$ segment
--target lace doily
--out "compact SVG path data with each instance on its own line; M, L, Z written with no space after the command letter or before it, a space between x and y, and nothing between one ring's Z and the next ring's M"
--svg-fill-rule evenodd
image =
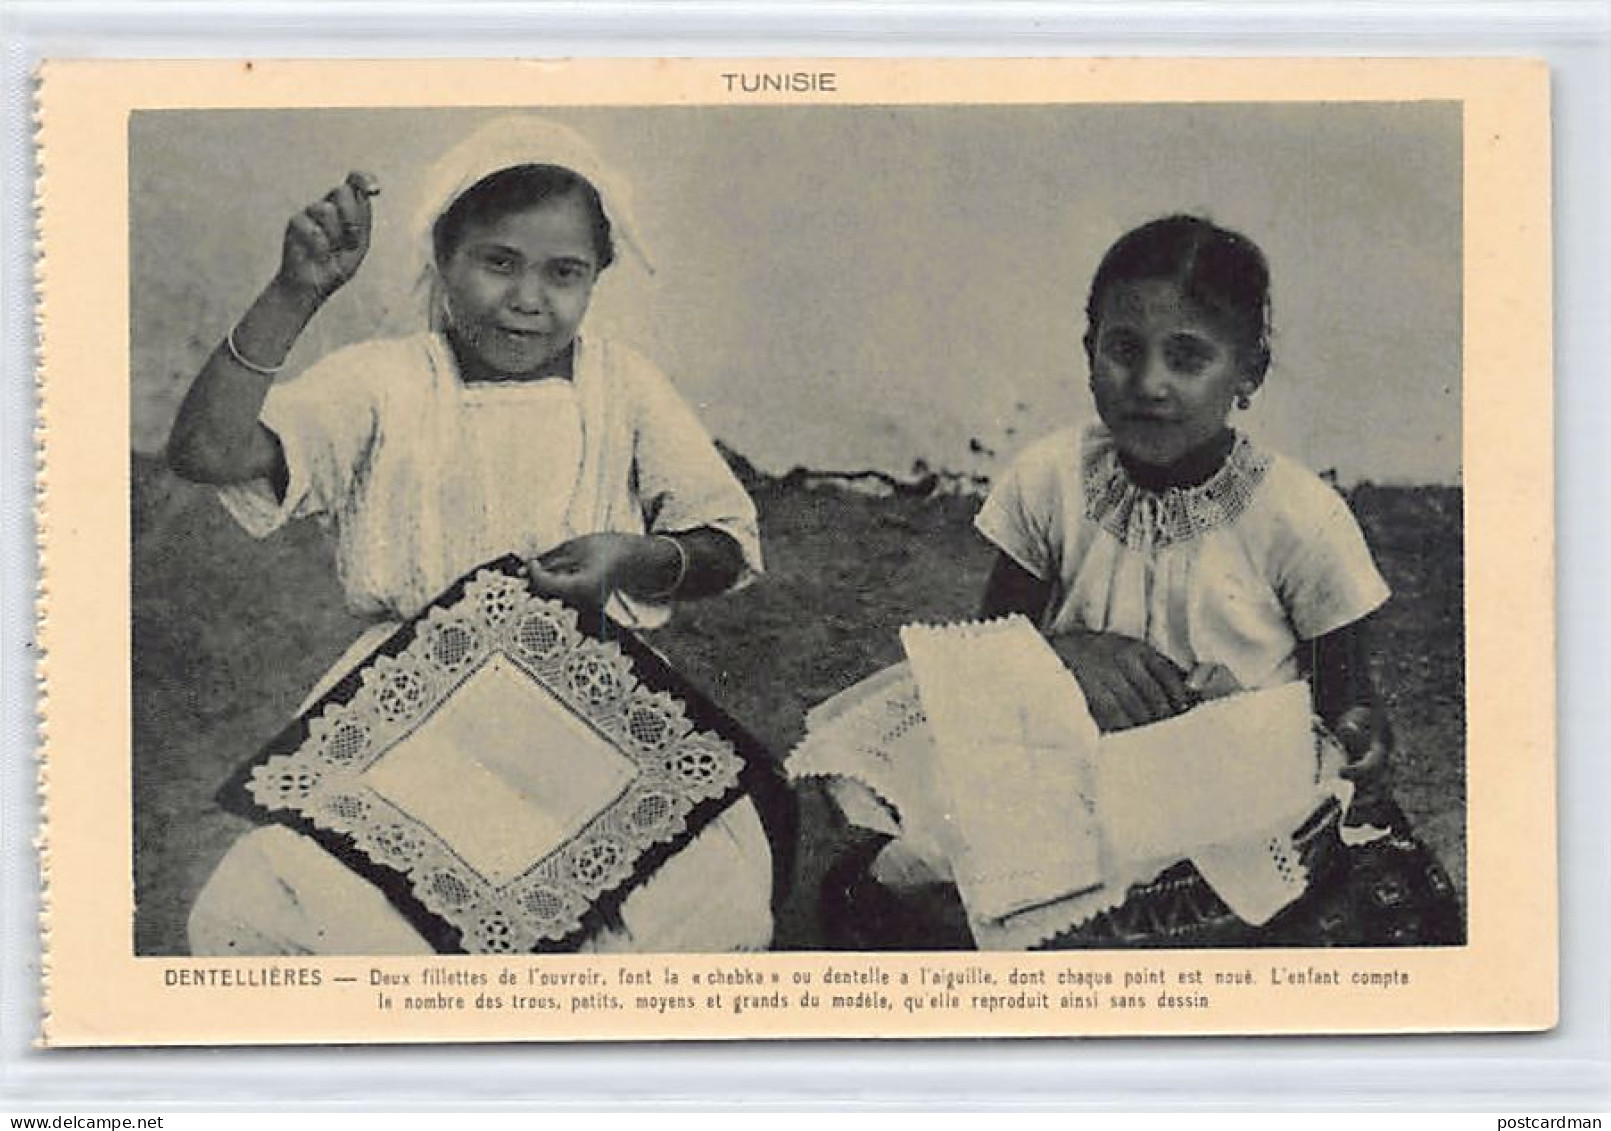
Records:
M1159 549L1194 538L1235 521L1251 503L1270 466L1271 458L1239 433L1225 461L1215 474L1199 486L1155 492L1138 486L1124 470L1111 437L1105 429L1093 428L1085 434L1081 457L1086 516L1126 546L1136 550Z
M346 838L362 857L404 876L413 899L458 932L460 949L474 953L523 952L573 936L597 901L627 885L646 856L689 833L696 807L704 814L737 796L743 759L725 737L695 727L677 696L644 685L620 646L582 634L575 610L531 593L524 578L489 566L411 624L412 637L399 652L375 655L308 716L298 744L287 753L271 754L252 767L244 789L269 814L291 814L320 831Z

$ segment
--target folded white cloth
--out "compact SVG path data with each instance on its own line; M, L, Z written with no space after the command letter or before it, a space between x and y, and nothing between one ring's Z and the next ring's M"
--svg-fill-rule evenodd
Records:
M1322 764L1305 683L1228 696L1158 724L1100 737L1077 683L1029 621L1015 617L982 624L906 628L901 635L909 660L851 688L807 715L807 737L788 760L792 777L823 776L850 821L901 838L902 858L926 860L930 877L954 876L978 944L985 949L1021 949L1046 940L1122 903L1131 885L1149 880L1180 859L1190 859L1239 918L1260 925L1304 892L1308 879L1289 835L1326 798L1346 789L1331 763Z
M988 623L940 627L909 626L900 633L935 740L934 787L943 807L939 833L965 906L975 917L999 920L1102 885L1103 873L1093 772L1098 733L1078 686L1033 626L1021 616Z
M1273 823L1286 822L1290 832L1314 806L1317 762L1307 684L1292 682L1273 689L1242 693L1219 699L1158 723L1104 736L1097 770L1104 821L1115 854L1121 857L1188 856L1198 849L1242 840Z

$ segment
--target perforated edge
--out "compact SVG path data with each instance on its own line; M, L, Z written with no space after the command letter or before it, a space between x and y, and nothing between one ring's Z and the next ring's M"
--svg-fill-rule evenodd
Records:
M49 629L49 579L46 529L49 510L48 452L50 405L48 376L50 342L47 335L48 265L45 254L48 171L47 119L45 109L48 62L30 70L34 187L30 210L33 269L33 336L31 353L36 408L33 436L34 468L34 545L35 553L34 620L36 700L33 715L37 788L38 824L33 845L37 854L40 986L38 1028L33 1042L37 1047L50 1046L53 994L51 856L49 845L50 799L49 655L46 646Z

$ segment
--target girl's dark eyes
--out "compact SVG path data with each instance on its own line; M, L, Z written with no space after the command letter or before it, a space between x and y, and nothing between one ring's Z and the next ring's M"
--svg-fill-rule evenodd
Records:
M1163 342L1161 348L1164 362L1172 372L1188 375L1196 375L1207 369L1218 353L1212 344L1192 335L1171 336ZM1117 365L1132 368L1142 363L1147 351L1147 344L1139 335L1119 331L1102 336L1100 347L1102 355Z
M1132 365L1140 359L1144 351L1144 346L1139 338L1127 333L1120 332L1102 336L1101 353L1116 363L1127 366Z
M1211 345L1195 337L1183 335L1171 338L1164 344L1164 358L1172 371L1195 374L1200 372L1208 366L1214 358L1215 352Z
M565 283L575 283L585 280L590 274L590 269L586 264L570 261L563 261L551 265L548 272L551 278L558 282Z
M542 265L542 271L546 278L559 285L575 285L591 277L592 269L588 264L579 261L559 260ZM525 262L519 255L498 251L487 251L476 255L475 262L480 269L496 275L513 275L521 273L525 268Z
M520 265L517 257L505 253L492 252L484 253L478 257L479 265L485 269L500 274L510 274L518 270Z

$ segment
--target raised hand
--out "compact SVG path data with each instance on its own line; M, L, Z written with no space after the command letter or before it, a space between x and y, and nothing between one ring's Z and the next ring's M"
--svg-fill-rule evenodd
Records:
M258 419L273 378L283 367L296 340L330 295L353 277L368 251L371 225L370 199L379 193L378 181L366 173L352 172L343 184L292 218L286 228L279 272L210 356L190 388L177 414L167 450L171 467L182 476L200 482L222 484L265 478L282 489L288 476L281 440Z
M1187 685L1185 672L1146 642L1114 633L1079 630L1054 637L1050 642L1080 685L1094 720L1102 731L1116 731L1160 721L1188 710L1199 698Z
M339 186L292 217L285 231L278 280L288 288L324 300L355 276L369 250L372 221L371 198L380 193L378 181L370 174L353 170Z

